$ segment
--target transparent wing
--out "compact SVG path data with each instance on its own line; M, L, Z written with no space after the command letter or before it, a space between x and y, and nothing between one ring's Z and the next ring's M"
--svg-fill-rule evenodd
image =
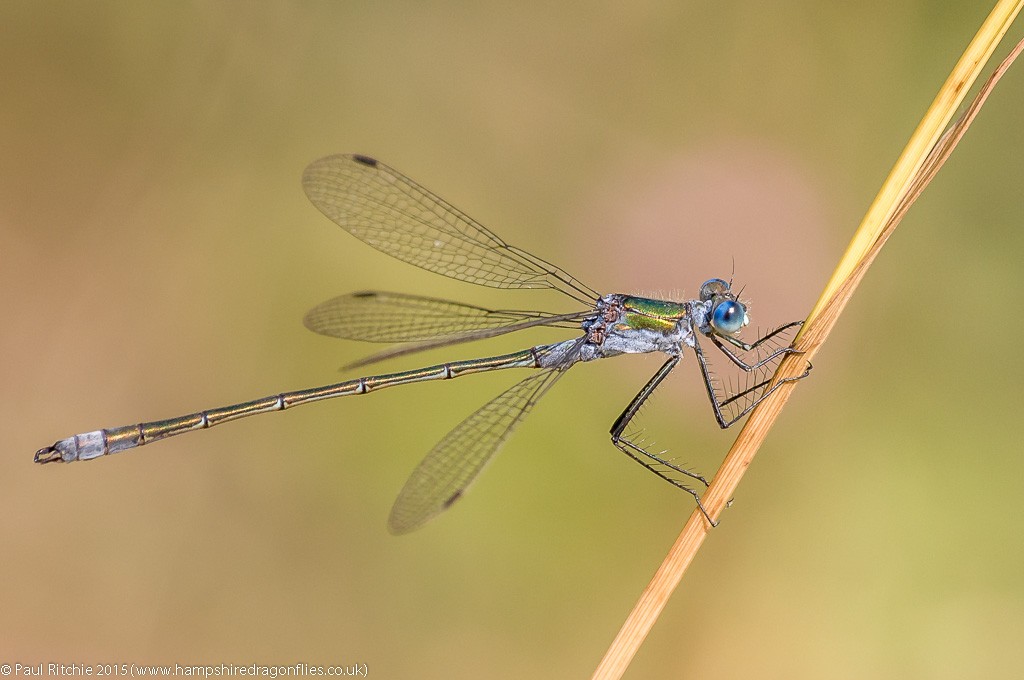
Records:
M492 310L442 299L376 291L365 291L333 298L312 309L303 319L306 327L320 334L346 339L377 342L412 343L387 349L348 364L343 368L350 369L430 349L483 339L540 326L568 328L578 328L580 322L589 312L584 311L561 314L527 311Z
M442 337L521 325L525 322L562 327L576 327L567 320L581 317L583 313L560 315L543 312L494 310L442 299L378 291L363 291L335 297L311 309L304 318L305 326L315 332L332 337L371 342L419 342Z
M525 417L540 398L565 371L556 368L544 370L521 381L486 404L459 424L437 444L412 473L396 500L389 517L388 526L393 534L402 534L414 530L449 507L460 498L509 436L517 424Z
M317 160L305 168L303 186L310 201L330 219L367 244L400 260L452 278L495 288L546 288L559 290L577 300L588 303L599 297L597 293L561 269L506 243L479 223L400 173L369 157L358 155L334 155Z

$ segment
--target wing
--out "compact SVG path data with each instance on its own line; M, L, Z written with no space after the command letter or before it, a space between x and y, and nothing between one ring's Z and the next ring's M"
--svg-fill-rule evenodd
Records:
M388 522L389 530L395 534L404 534L416 529L448 508L459 499L507 439L515 427L529 412L534 405L565 371L557 369L548 369L526 378L480 408L452 430L434 447L413 472L394 503Z
M576 328L589 311L555 314L545 312L493 310L441 299L377 291L365 291L336 297L310 310L304 318L305 326L316 333L339 338L373 342L414 343L378 352L345 366L349 369L429 349L488 338L538 326Z
M559 268L508 244L473 219L398 172L371 158L359 155L334 155L315 161L306 168L303 178L304 189L311 202L330 219L367 244L400 260L455 279L496 288L546 288L558 290L581 302L591 303L599 294Z
M567 320L584 316L584 311L567 315L542 312L494 310L442 299L378 291L363 291L335 297L311 309L304 318L305 327L320 334L338 338L372 342L419 342L444 337L521 325L525 322L560 327L576 327Z

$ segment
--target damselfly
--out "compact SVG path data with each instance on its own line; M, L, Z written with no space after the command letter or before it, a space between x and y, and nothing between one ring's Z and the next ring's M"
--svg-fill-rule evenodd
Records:
M558 267L507 243L464 213L384 164L363 155L335 155L313 162L304 173L303 186L311 202L330 219L367 244L402 261L462 281L502 289L554 289L585 307L569 313L493 310L430 297L372 291L340 296L317 306L305 316L305 325L315 332L339 338L404 344L373 355L353 365L363 365L406 354L541 326L580 329L579 337L489 358L448 362L422 369L357 378L316 388L295 391L170 419L89 432L69 437L36 452L36 463L84 461L236 419L335 397L363 394L392 386L510 368L528 368L537 370L471 414L444 437L413 472L395 502L389 518L390 531L401 534L417 528L458 500L514 429L552 385L574 364L624 354L662 352L669 358L626 407L610 429L612 443L623 453L675 486L691 494L707 518L694 482L708 485L704 477L647 448L627 428L640 408L678 363L686 346L693 350L718 424L726 429L785 381L772 382L768 372L784 354L794 352L779 341L801 322L789 323L748 344L737 337L749 321L746 308L726 280L714 278L702 283L698 298L677 302L617 294L601 295ZM742 386L728 387L713 375L701 344L705 339L749 378Z

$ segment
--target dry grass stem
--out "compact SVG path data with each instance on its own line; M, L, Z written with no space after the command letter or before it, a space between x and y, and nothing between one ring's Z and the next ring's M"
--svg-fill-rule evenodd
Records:
M1021 8L1024 0L1000 0L960 59L910 139L868 211L793 346L805 353L786 357L776 372L776 380L799 375L829 334L864 274L894 229L955 148L997 82L1024 47L1023 40L998 67L960 118L943 134L950 120ZM709 525L698 509L694 511L593 674L594 680L620 679L708 534ZM735 489L796 384L789 383L781 387L755 409L743 427L704 496L704 506L716 519Z

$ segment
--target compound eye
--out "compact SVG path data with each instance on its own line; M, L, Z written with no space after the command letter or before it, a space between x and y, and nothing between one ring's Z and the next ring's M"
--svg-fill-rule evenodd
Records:
M719 303L714 309L712 313L711 324L714 329L720 333L725 334L732 334L737 332L742 328L746 321L746 313L743 305L736 301L728 300Z
M730 284L722 279L714 278L706 281L702 284L700 291L700 298L702 302L706 302L710 300L715 296L726 295L730 292Z

